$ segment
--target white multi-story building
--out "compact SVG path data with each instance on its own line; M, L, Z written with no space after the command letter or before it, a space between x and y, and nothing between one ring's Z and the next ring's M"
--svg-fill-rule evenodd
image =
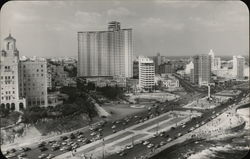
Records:
M26 59L28 60L20 61L20 69L19 67L20 73L20 96L22 96L26 98L27 104L28 107L35 106L48 106L47 93L47 86L48 82L47 78L47 63L45 59Z
M132 77L133 75L133 63L132 59L133 57L132 34L132 29L120 29L120 23L115 21L109 23L108 31L98 31L78 32L78 65L77 69L78 77L103 76L111 76Z
M153 60L149 59L150 58L140 56L138 59L139 63L139 87L142 89L148 90L152 90L155 84L154 82L155 74L155 66Z
M0 100L1 106L1 108L5 108L17 111L21 110L25 108L26 108L26 100L20 96L19 91L19 86L20 82L19 77L19 52L16 47L16 41L10 34L8 37L4 39L4 47L2 51L1 52L0 66L1 86L0 84L1 90L0 88L1 96Z
M195 68L194 67L194 65L192 61L189 61L191 62L187 64L185 68L185 74L190 74L191 73L191 69Z
M243 80L244 78L244 72L245 62L245 58L241 56L233 56L233 74L235 78L239 80Z
M214 70L218 70L221 69L221 58L220 57L216 57L213 59L213 69L211 68L213 72ZM211 67L212 67L212 66Z
M213 71L221 69L221 58L219 57L215 57L213 50L211 49L209 53L208 54L211 58L211 71Z

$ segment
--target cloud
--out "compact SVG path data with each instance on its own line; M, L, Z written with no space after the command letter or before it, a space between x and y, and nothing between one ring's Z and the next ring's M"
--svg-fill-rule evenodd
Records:
M87 23L96 24L101 18L102 17L100 13L94 12L89 12L77 11L75 14L75 20L79 22Z
M124 16L129 16L134 15L134 12L131 11L126 8L122 7L121 7L114 9L110 9L107 11L107 15L112 17L113 16L119 17Z
M158 28L162 28L174 30L182 30L184 28L184 24L178 22L170 21L166 21L160 18L156 18L150 17L151 18L147 18L142 20L143 22L142 21L143 26L152 27Z
M193 23L197 25L202 25L206 27L218 27L222 26L222 23L219 23L217 20L213 19L208 19L197 17L190 17L189 20Z
M182 2L178 1L162 0L156 0L154 1L156 5L163 5L173 8L194 8L199 7L199 6L201 3L201 1L180 1Z
M22 13L16 12L14 12L12 16L12 20L15 22L21 23L30 22L34 22L35 20L39 20L39 17L34 15L26 15Z

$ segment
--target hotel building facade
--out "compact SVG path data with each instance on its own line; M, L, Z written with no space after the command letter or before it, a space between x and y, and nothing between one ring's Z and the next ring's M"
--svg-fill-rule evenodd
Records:
M19 60L19 52L16 47L16 40L10 35L4 39L4 46L2 52L1 50L0 69L1 83L0 87L1 95L0 102L1 108L9 109L15 111L20 111L25 108L29 106L29 107L36 106L47 106L47 69L46 60L36 59L29 59L27 58L23 60Z
M4 44L3 49L1 52L0 64L1 88L0 90L1 94L0 102L1 104L1 109L5 108L17 111L24 109L26 106L26 101L19 93L19 84L21 83L19 79L19 52L16 47L16 41L9 33L8 37L4 39Z
M109 23L108 31L96 31L78 32L78 68L77 66L78 77L101 76L112 76L129 77L133 77L133 60L132 62L133 54L132 33L132 29L121 29L119 22L114 21Z

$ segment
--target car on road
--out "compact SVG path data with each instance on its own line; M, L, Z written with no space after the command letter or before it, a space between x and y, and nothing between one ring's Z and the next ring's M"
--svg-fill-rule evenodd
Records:
M161 132L160 135L162 138L165 134L165 132Z
M132 149L133 147L132 143L131 145L128 145L124 148L128 149Z
M42 154L37 157L40 159L44 159L49 155L47 154Z
M197 123L195 127L197 128L201 125L198 124Z
M154 147L154 148L158 148L162 146L160 144L156 144Z
M155 145L151 143L147 145L147 148L151 148Z
M183 126L182 124L182 128L185 128L186 127L185 123Z
M194 130L194 127L192 127L187 131L190 132Z
M60 146L54 146L53 148L52 146L52 151L55 151L60 149Z
M168 142L172 141L172 138L168 138L167 141Z
M20 157L24 157L28 155L24 152L21 153L17 156Z
M114 133L118 132L114 129L114 130L111 131Z
M45 158L50 159L51 159L55 157L53 154L50 154Z
M81 134L76 137L79 139L85 137Z
M22 150L25 152L30 151L32 149L28 147L22 147Z
M141 144L146 145L150 143L150 142L146 140L147 141L145 141Z
M61 136L61 138L60 136L61 140L67 140L69 138L66 136Z
M39 148L45 146L46 142L43 142L38 145Z
M47 147L44 147L40 148L40 150L41 152L46 151L49 149Z
M70 139L75 139L76 137L72 132L70 135Z
M160 146L162 146L166 144L166 142L165 141L161 141L160 144Z
M114 125L110 128L115 129L116 127L116 125Z
M165 134L164 137L167 138L169 137L169 134Z
M17 154L13 152L10 152L6 155L4 156L7 158L11 158L16 156Z
M126 153L124 151L120 153L119 152L119 156L122 157L126 155Z

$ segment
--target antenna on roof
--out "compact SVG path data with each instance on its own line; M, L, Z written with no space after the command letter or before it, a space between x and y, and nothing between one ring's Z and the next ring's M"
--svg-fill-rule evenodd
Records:
M11 28L9 28L9 36L11 36Z

